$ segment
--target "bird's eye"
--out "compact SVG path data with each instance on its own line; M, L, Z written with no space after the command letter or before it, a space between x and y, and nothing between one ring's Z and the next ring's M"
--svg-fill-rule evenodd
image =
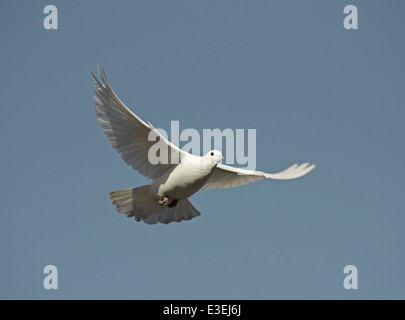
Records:
M214 156L214 152L211 152L211 156Z

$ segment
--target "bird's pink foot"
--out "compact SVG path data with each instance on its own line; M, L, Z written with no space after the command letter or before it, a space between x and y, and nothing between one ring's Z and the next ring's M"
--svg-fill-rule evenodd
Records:
M160 205L165 206L167 206L169 204L169 200L167 196L164 197L160 200L158 201Z

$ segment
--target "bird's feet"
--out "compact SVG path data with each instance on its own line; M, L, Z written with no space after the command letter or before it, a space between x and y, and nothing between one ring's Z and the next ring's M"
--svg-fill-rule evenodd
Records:
M169 204L169 200L167 196L163 197L162 199L158 201L160 205L164 206L168 206Z
M178 199L174 199L170 204L169 201L169 200L167 196L163 197L160 201L159 199L158 203L163 206L168 206L170 208L175 207L177 205L178 201Z

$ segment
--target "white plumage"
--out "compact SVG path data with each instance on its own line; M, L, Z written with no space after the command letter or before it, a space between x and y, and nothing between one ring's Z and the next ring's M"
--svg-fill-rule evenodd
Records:
M116 95L108 83L105 73L98 68L101 82L92 74L94 80L95 108L102 130L106 135L112 145L121 155L124 161L134 169L146 177L154 180L148 185L129 189L125 189L111 192L110 197L119 212L149 224L176 222L192 219L200 214L187 198L201 189L214 189L236 187L266 178L284 180L298 178L305 175L316 167L307 163L299 165L295 164L281 172L273 174L237 168L219 163L223 158L220 151L212 150L202 157L193 155L182 150L163 137L158 132L150 123L146 123L127 108ZM157 142L147 140L151 131L160 137L160 142L167 145L169 158L167 164L152 164L148 158L149 149ZM177 155L176 159L171 159L171 155Z

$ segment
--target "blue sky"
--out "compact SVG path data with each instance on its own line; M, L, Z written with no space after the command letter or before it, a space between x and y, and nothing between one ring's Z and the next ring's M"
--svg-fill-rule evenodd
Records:
M18 1L0 2L1 66L1 135L0 299L405 299L404 223L405 157L404 145L405 5L403 1L171 1ZM137 222L117 213L108 196L109 191L143 185L149 181L126 165L101 132L95 115L90 70L95 71L97 63L103 66L114 89L123 102L144 120L170 132L170 121L179 120L181 129L257 129L257 169L269 172L277 172L296 162L309 161L317 165L316 170L301 179L289 181L261 181L233 189L200 191L189 199L203 215L188 222L152 226ZM346 30L343 26L343 7L349 4L357 5L359 15L359 30ZM59 290L45 290L43 268L50 264L56 265L59 273ZM43 8L50 3L58 7L59 30L45 30ZM358 290L345 290L343 268L350 263L358 268Z

